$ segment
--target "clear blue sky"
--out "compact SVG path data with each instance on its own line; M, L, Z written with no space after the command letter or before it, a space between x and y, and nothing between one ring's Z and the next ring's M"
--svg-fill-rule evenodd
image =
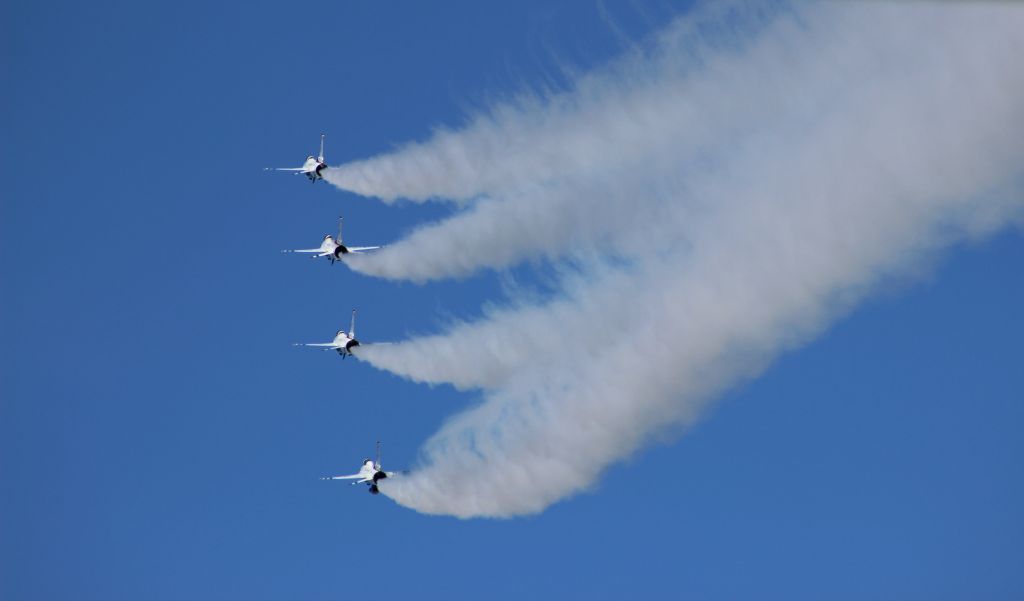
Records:
M502 288L500 274L422 286L377 281L327 264L279 254L279 249L315 246L342 210L351 243L386 242L448 209L421 205L388 206L261 167L298 165L326 130L329 164L372 155L461 120L473 109L524 86L557 85L561 66L595 66L622 50L620 33L638 37L686 6L536 0L504 3L343 2L295 6L257 2L234 5L99 3L4 4L2 11L2 194L0 198L0 597L7 599L531 599L1018 599L1024 597L1024 372L1019 341L1024 338L1024 240L1019 229L945 253L925 278L877 296L815 342L782 358L764 376L727 395L694 429L612 468L594 489L528 519L463 521L422 515L318 476L352 471L384 439L386 468L401 468L444 419L476 398L445 387L423 388L362 364L291 346L292 341L327 341L357 305L360 338L385 341L435 331L452 316L471 317Z

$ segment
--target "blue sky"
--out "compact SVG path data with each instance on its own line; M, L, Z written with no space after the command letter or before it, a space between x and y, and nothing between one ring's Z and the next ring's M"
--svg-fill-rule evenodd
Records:
M316 244L343 210L350 243L370 244L398 239L419 223L449 215L448 205L404 203L392 206L261 167L297 165L326 130L330 165L387 152L520 90L561 85L567 71L598 66L621 52L625 42L658 28L686 5L561 2L474 3L352 2L299 11L264 2L242 6L77 4L3 7L3 85L2 306L0 596L11 599L429 598L960 599L1012 599L1024 595L1024 496L1020 352L1024 241L1018 228L947 249L909 279L891 283L811 343L781 356L761 377L733 388L688 431L660 438L606 472L592 489L529 517L498 520L429 517L318 476L351 471L383 439L385 467L404 468L447 417L479 401L479 395L412 383L368 365L290 346L294 341L324 341L360 307L359 338L390 341L438 331L454 318L473 319L507 289L509 277L537 286L546 276L531 265L423 285L382 280L277 252Z

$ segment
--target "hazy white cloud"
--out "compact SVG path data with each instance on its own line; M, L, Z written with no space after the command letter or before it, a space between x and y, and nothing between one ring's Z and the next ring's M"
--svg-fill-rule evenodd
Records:
M331 169L334 184L380 198L445 198L468 204L463 211L351 266L366 273L416 280L464 275L479 268L503 268L528 258L573 258L575 267L560 279L561 293L546 303L520 301L439 335L360 350L360 358L405 377L482 391L480 405L451 419L426 445L420 466L407 476L386 481L381 490L400 503L424 512L463 516L507 516L534 512L593 484L603 469L637 449L651 433L688 422L721 390L764 369L776 355L813 337L884 278L904 274L940 248L967 237L982 236L1020 216L1024 200L1024 91L1024 7L1002 4L827 4L748 12L722 7L671 24L645 48L581 79L573 90L552 98L517 102L393 154Z

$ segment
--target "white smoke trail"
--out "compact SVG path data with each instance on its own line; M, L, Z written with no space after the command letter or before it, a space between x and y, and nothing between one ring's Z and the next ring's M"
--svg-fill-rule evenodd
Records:
M506 112L387 157L379 157L338 173L358 173L362 193L381 195L488 197L447 222L419 231L391 253L353 266L393 277L422 279L402 245L438 259L458 247L476 259L450 267L435 259L417 263L433 277L459 275L480 267L506 266L528 256L558 256L570 247L605 245L604 235L615 232L610 259L582 259L582 271L563 279L564 294L548 303L512 307L434 337L360 350L361 359L416 380L485 390L481 405L452 419L425 447L422 465L409 475L384 482L382 492L419 511L462 516L507 516L535 512L592 484L606 466L634 451L653 432L687 423L718 391L761 370L777 355L818 333L885 277L905 273L934 251L963 238L985 235L1021 214L1024 196L1024 72L1016 62L1024 53L1024 8L1004 5L912 5L813 5L766 22L755 41L704 46L698 54L676 36L692 34L695 27L675 24L660 38L654 55L633 55L553 101ZM647 138L645 120L622 122L614 109L633 102L629 65L640 71L644 97L663 97L670 130L707 127L703 134ZM616 141L595 154L575 155L580 142L559 137L575 130ZM520 239L513 233L546 228L548 218L569 235L568 246L545 245L545 235ZM695 118L674 120L675 103L689 106ZM705 88L707 97L695 104L678 94ZM529 150L545 145L545 167L533 163ZM440 165L463 182L453 185L432 170ZM496 242L516 245L514 252L488 248Z
M749 6L726 24L720 14L731 10L727 3L717 3L699 15L675 22L646 49L641 49L600 71L580 78L572 91L543 98L525 94L493 109L492 113L478 115L462 131L440 129L428 143L410 143L396 152L331 168L325 172L325 179L342 189L392 202L400 198L416 201L437 200L464 202L497 189L520 186L524 181L544 183L580 171L592 176L599 167L621 168L628 163L641 164L657 157L651 154L666 151L680 154L679 136L709 140L736 125L735 119L756 119L749 111L730 111L728 107L748 104L747 98L722 96L715 87L729 81L690 79L689 73L704 61L722 63L716 71L727 80L757 75L757 65L737 62L729 54L706 55L725 40L720 29L728 29L732 44L745 45L742 34L760 28L765 10ZM777 21L781 38L795 31L796 23ZM763 53L786 53L786 49L776 48ZM678 105L690 97L695 105ZM594 122L605 124L599 129L593 129ZM716 104L703 102L710 97Z
M706 168L728 165L737 149L756 143L759 137L784 135L846 108L872 106L872 95L902 75L889 63L892 52L905 53L898 66L916 77L933 80L902 84L903 102L927 106L947 73L942 68L952 54L973 48L964 36L938 40L925 52L907 53L891 44L876 46L874 41L894 36L892 23L878 23L880 31L860 36L830 29L825 12L762 23L763 14L741 20L741 34L763 27L762 35L749 40L706 38L709 17L673 24L648 53L631 55L607 71L587 76L575 93L556 96L548 103L498 107L491 115L477 118L463 133L447 131L431 142L411 146L397 153L333 169L329 179L341 186L391 199L400 192L418 199L452 196L462 201L483 196L483 200L460 216L425 228L380 253L351 260L353 269L381 277L423 280L464 275L482 267L505 267L527 258L553 258L588 247L616 245L620 228L662 219L663 203L646 190L652 178L688 178ZM607 213L602 220L588 217L594 209ZM851 72L861 79L859 88L849 85ZM712 52L723 45L731 50Z

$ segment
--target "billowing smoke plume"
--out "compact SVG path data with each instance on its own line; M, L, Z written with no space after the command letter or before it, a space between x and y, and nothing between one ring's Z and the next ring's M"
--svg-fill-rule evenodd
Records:
M549 98L520 99L395 153L328 170L328 180L340 187L384 199L452 200L466 207L447 220L424 227L378 254L355 258L354 269L385 277L419 280L457 276L541 257L562 265L559 295L543 303L513 298L506 308L436 336L361 349L360 358L408 378L483 391L481 404L451 419L426 445L420 466L408 475L384 481L381 492L418 511L462 516L508 516L535 512L594 483L603 469L637 449L650 434L687 424L721 390L764 369L774 357L819 333L882 280L905 273L949 243L985 235L1022 214L1024 190L1024 6L927 4L802 5L795 9L715 8L673 23L641 50L577 81L571 91Z

